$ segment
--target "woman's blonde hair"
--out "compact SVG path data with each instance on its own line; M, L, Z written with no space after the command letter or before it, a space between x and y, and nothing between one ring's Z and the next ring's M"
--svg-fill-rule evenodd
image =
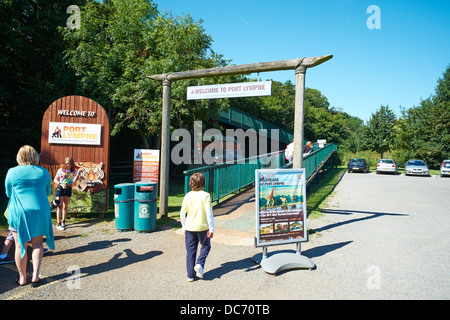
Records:
M32 147L28 145L23 145L19 150L17 155L16 160L19 165L38 165L40 157L38 152Z
M192 175L190 179L190 185L193 191L198 191L204 188L205 184L205 178L202 173L197 172Z

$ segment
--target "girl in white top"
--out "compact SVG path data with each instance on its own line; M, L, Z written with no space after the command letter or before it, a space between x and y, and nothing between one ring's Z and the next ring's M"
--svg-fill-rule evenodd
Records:
M195 275L199 278L203 278L203 273L205 262L211 248L211 244L210 239L213 238L214 228L213 212L209 193L203 191L205 184L205 177L200 173L195 173L191 176L190 185L193 191L188 192L183 200L180 215L180 219L185 233L187 276L189 281L193 281ZM200 254L196 262L197 249L199 242L201 246Z
M58 184L57 188L55 192L55 199L60 200L60 204L57 208L56 216L57 218L57 223L56 228L59 230L65 230L66 225L65 221L68 209L68 205L70 201L72 193L72 184L76 181L78 177L78 173L74 162L72 158L66 156L64 167L59 169L56 174L54 180L55 183Z

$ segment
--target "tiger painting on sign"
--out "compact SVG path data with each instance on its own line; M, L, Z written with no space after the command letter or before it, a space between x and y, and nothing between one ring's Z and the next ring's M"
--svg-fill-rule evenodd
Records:
M102 168L103 167L103 163L96 164L92 162L79 162L77 163L79 174L78 181L75 187L77 191L82 192L87 192L89 189L93 195L104 190L104 185L103 180L105 176L104 172Z

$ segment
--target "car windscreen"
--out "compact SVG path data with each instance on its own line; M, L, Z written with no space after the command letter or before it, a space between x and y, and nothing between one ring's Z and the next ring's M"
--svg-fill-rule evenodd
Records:
M445 163L444 161L444 167L446 168L450 168L450 161L446 161Z
M426 164L422 161L420 160L417 160L413 161L408 161L407 165L419 166L423 166Z

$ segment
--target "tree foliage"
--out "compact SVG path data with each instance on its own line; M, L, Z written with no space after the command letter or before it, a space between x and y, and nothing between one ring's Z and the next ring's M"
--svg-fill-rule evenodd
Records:
M61 97L75 92L75 82L74 74L67 68L62 59L64 48L61 36L58 32L58 27L65 26L68 16L65 11L69 5L83 5L85 0L1 0L0 5L0 75L0 112L1 116L0 127L0 135L3 139L7 139L9 143L3 145L0 152L0 164L14 164L17 151L23 144L29 144L39 150L40 144L41 122L42 115L51 103Z
M405 161L412 158L416 158L424 160L431 166L436 167L445 159L450 158L450 65L444 73L442 78L438 80L438 84L434 95L420 102L420 105L412 108L402 110L402 116L398 121L396 128L397 136L397 153L400 160Z
M138 133L143 139L144 145L148 147L147 138L160 133L162 84L149 79L148 75L222 66L227 62L211 48L212 38L206 34L201 21L196 22L190 16L176 17L169 13L160 13L154 3L149 0L111 0L102 2L90 1L82 9L82 17L81 28L76 31L60 28L68 47L64 58L77 75L83 93L104 105L109 111L113 128L112 135L117 134L124 126ZM215 101L187 102L185 98L186 88L193 81L178 81L172 84L171 101L171 118L175 120L174 125L183 126L192 125L193 120L205 120L220 107L220 102ZM205 79L203 83L211 83L215 79Z
M365 127L364 134L365 144L368 149L380 153L380 157L383 158L383 154L387 151L391 150L393 146L395 137L395 133L394 128L396 121L396 117L393 111L387 106L381 106L371 117L367 123Z

